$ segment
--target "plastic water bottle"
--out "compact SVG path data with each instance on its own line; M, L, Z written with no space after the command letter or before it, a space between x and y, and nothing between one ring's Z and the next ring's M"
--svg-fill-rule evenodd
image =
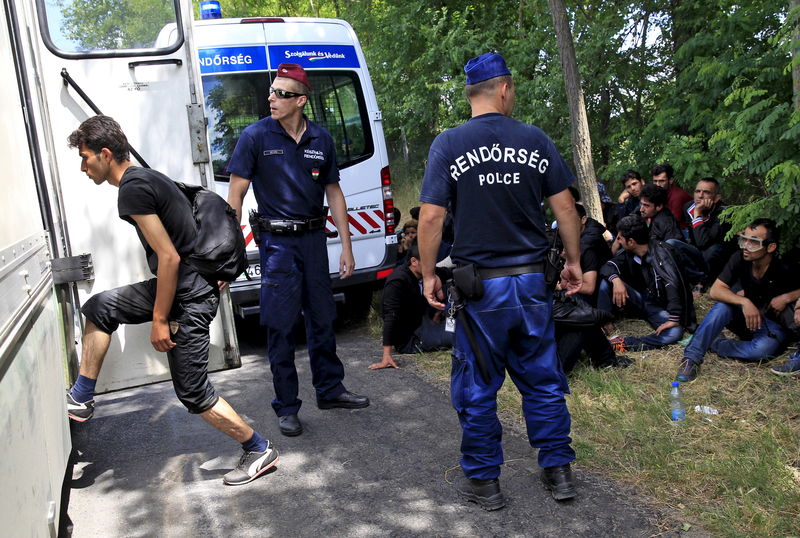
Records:
M671 416L673 422L683 421L686 416L686 411L682 396L682 393L678 382L676 381L672 383L672 387L670 392Z

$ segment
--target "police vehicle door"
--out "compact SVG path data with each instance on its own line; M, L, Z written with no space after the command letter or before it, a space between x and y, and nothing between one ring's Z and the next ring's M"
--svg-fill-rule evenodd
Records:
M117 189L105 184L96 186L81 170L77 151L67 147L66 137L85 119L99 112L116 118L140 157L131 156L134 164L149 166L176 180L213 187L210 173L204 117L202 111L202 90L196 68L197 53L193 46L191 3L183 0L139 0L110 4L93 0L35 0L38 28L29 29L36 37L40 100L47 116L42 123L47 127L52 163L57 170L55 189L66 218L68 232L62 240L70 245L71 254L91 253L95 278L77 283L80 304L100 291L151 278L138 237L131 225L117 218ZM169 379L166 355L155 351L149 342L150 323L139 326L122 326L115 334L97 386L100 392ZM226 293L211 331L210 369L240 366L238 348L230 314L230 302Z

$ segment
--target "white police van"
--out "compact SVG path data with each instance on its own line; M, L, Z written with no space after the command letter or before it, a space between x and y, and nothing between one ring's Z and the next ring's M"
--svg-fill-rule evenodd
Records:
M345 290L345 299L369 297L374 283L391 273L396 257L396 238L388 160L379 111L363 53L352 27L345 21L332 19L267 17L235 19L206 19L194 23L208 127L213 171L219 193L226 197L229 177L226 166L240 134L245 127L269 114L268 89L277 67L282 62L298 63L306 70L312 89L305 112L309 119L324 127L334 140L341 177L340 184L345 195L356 271L353 276L345 280L338 279L338 267L341 242L336 236L328 239L329 270L335 292ZM252 188L245 198L242 223L248 246L249 267L247 273L231 286L234 309L241 315L257 312L260 269L258 254L246 216L256 204ZM336 229L329 214L327 229L332 234Z

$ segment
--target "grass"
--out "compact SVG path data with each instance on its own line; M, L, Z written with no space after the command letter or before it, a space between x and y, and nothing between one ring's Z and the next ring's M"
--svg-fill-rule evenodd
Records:
M631 485L684 524L685 529L695 524L719 536L800 536L800 380L771 375L768 366L721 359L709 352L697 381L682 388L688 412L685 422L676 426L670 419L669 390L684 349L676 344L662 350L628 354L637 361L629 369L593 369L584 362L571 373L568 405L572 415L572 435L579 468ZM509 379L498 394L498 407L505 423L518 431L524 431L519 394ZM416 355L416 366L434 381L447 388L450 374L450 352ZM651 331L643 321L629 320L619 323L617 333L642 334ZM380 338L379 318L380 294L375 294L369 327L375 337ZM710 415L694 412L695 405L714 407L720 414ZM711 305L703 298L698 303L698 317Z
M722 359L709 352L696 382L681 387L688 412L685 422L676 426L670 419L669 389L682 357L682 346L674 345L661 350L628 354L637 361L628 369L598 370L580 364L570 376L571 394L566 397L572 416L572 437L579 467L630 485L688 525L697 524L713 534L723 536L800 536L800 379L781 377L769 373L769 366ZM509 380L498 393L498 405L505 424L524 432L519 393ZM450 353L442 352L417 355L416 364L430 379L447 388L450 374ZM403 176L395 185L395 202L407 219L409 207L417 205L419 182ZM643 321L627 320L618 325L618 333L640 335L652 331ZM373 336L380 339L380 294L375 294L369 326ZM712 302L702 297L696 303L699 319L709 310ZM710 415L694 412L695 405L714 407L720 414ZM782 362L786 355L774 361Z

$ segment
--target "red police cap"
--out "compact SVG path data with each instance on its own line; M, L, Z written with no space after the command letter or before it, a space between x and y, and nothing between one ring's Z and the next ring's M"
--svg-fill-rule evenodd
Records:
M297 81L303 84L306 88L311 89L311 87L304 69L301 65L290 63L281 63L277 69L277 77L286 77Z

